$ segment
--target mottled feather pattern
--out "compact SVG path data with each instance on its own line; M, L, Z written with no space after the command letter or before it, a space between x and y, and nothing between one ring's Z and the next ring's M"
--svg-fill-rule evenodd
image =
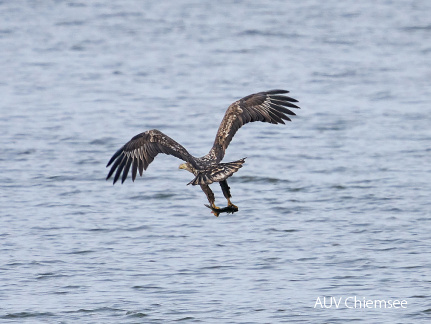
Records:
M187 184L197 185L210 184L214 182L219 182L225 180L236 172L241 168L243 163L245 162L245 158L237 161L226 163L221 163L215 164L203 171L200 171L192 181Z
M221 161L225 155L225 151L235 134L244 124L257 121L266 122L274 124L285 124L284 120L292 121L287 115L295 115L294 112L287 108L300 108L291 102L297 102L296 99L283 95L289 92L285 90L272 90L270 91L257 93L245 97L231 104L226 112L221 124L218 130L214 144L210 153L216 157L217 162Z
M121 182L123 183L126 179L131 167L132 169L132 180L134 181L139 170L140 177L147 168L154 159L158 153L162 153L174 156L192 164L195 167L197 167L196 163L192 157L185 148L168 136L157 130L150 130L135 136L112 156L112 157L106 166L113 164L106 179L109 179L113 174L115 172L113 183L117 182L122 172Z

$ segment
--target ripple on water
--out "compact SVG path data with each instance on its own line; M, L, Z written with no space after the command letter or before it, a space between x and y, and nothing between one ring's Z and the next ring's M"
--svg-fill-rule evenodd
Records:
M16 1L0 1L2 88L0 123L0 292L0 321L23 323L139 323L195 322L208 323L314 323L325 322L426 323L431 313L429 272L431 171L429 165L430 120L429 53L429 1L419 0L412 7L396 1L280 1L250 2L170 1L146 2L145 6L134 0L88 2L54 1L45 6L41 0L25 7ZM287 125L249 124L239 130L225 156L251 156L247 166L229 180L234 201L240 212L215 218L203 204L207 200L199 187L186 186L191 174L176 172L179 160L159 154L143 177L120 185L105 181L108 160L131 136L156 127L198 155L205 154L227 106L242 95L275 87L288 88L302 107ZM313 309L317 296L408 299L407 310ZM212 185L218 203L226 203L218 185Z

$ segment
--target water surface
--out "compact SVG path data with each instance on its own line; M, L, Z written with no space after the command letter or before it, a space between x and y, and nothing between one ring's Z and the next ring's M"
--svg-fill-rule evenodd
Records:
M431 26L429 19L431 4L426 1L304 1L290 4L283 1L240 2L164 1L159 3L126 1L120 3L65 1L45 2L0 2L0 63L2 68L0 118L0 240L0 319L6 323L165 323L173 321L212 323L317 323L373 322L386 323L427 322L430 316L431 162L430 78ZM227 105L250 93L283 87L300 101L301 110L289 125L249 124L240 130L228 149L225 162L247 157L245 166L228 181L239 213L214 218L203 204L207 201L199 188L186 186L192 175L177 169L180 161L168 156L158 156L141 179L116 186L104 181L110 156L133 135L156 127L184 145L194 156L207 154ZM397 309L315 308L317 299L325 297L407 300L407 308ZM218 187L213 186L219 206L226 204Z

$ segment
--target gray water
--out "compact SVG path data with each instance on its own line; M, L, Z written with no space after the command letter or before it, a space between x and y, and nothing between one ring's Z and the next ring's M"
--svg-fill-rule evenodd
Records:
M0 112L0 320L5 323L261 323L424 323L431 318L431 82L431 1L131 1L0 1ZM106 181L106 164L113 153L134 135L156 127L181 143L195 156L207 154L227 105L248 94L276 88L289 89L302 108L288 125L247 124L236 135L227 152L225 162L247 157L245 166L228 181L239 213L214 217L204 205L206 198L199 188L186 185L192 174L177 169L181 161L171 156L158 156L142 177L119 186ZM405 308L352 307L355 297L359 300L400 300ZM218 206L226 205L218 185L213 185ZM329 308L331 297L342 302Z

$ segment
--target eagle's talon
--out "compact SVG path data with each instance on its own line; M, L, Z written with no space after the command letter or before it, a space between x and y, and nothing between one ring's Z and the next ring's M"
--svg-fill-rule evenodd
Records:
M232 203L228 203L228 207L236 210L237 211L238 211L238 207Z
M222 209L218 207L214 204L209 205L205 204L205 206L212 210L212 213L217 217L219 216L222 211Z
M212 212L217 218L220 214L219 210L221 209L214 204L212 204L211 208L212 210Z
M213 216L219 217L220 213L215 211L210 212L215 215Z
M231 202L229 197L228 199L227 197L228 203L228 208L234 209L236 211L234 212L238 211L238 207Z

